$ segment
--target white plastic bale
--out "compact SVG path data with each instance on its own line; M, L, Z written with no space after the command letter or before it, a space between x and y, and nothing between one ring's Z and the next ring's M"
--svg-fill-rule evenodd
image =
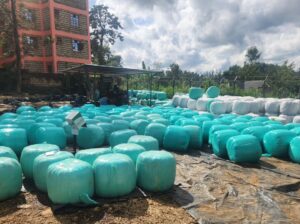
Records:
M227 101L226 104L226 113L232 113L233 102L231 101Z
M189 99L187 96L181 96L179 102L179 107L183 108L187 108L187 104Z
M227 104L224 102L218 101L214 101L216 102L212 102L210 106L210 112L214 114L214 115L218 115L225 114L227 109Z
M284 124L288 123L287 122L287 120L285 118L277 116L270 116L269 119L274 121L278 121Z
M294 116L298 114L299 108L299 103L297 101L293 100L290 100L289 99L282 101L280 104L280 113L281 115Z
M275 99L268 99L265 103L265 110L266 114L271 115L279 115L280 109L280 101Z
M233 113L237 114L242 115L248 114L250 111L250 105L251 105L249 101L241 101L237 100L233 102L233 107L232 109Z
M293 123L300 123L300 116L295 116L293 120Z
M197 100L191 99L189 99L187 104L187 108L191 110L196 110L196 108Z
M172 99L172 105L176 107L179 106L180 96L178 95L174 95Z
M294 116L281 115L278 117L284 121L281 123L287 124L288 123L292 123L294 118Z
M250 111L248 112L256 114L260 114L260 102L256 101L249 101L250 107Z
M207 111L207 109L206 105L208 101L207 99L198 99L196 105L196 109L199 111Z

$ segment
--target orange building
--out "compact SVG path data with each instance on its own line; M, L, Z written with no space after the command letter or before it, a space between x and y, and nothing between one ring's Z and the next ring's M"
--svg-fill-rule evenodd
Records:
M19 35L19 41L21 49L21 60L22 68L33 72L58 73L62 70L82 64L91 64L90 38L89 31L89 11L88 0L16 0L17 4L17 10L19 25L18 31ZM14 46L7 45L0 49L0 68L15 61L14 50Z

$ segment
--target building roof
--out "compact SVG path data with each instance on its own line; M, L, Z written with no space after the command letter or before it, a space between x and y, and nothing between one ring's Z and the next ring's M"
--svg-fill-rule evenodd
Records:
M126 75L130 75L149 74L156 74L163 73L163 71L155 70L145 70L128 68L118 67L109 66L99 65L87 64L82 65L78 66L62 71L62 73L85 73L100 74L119 75L119 76Z

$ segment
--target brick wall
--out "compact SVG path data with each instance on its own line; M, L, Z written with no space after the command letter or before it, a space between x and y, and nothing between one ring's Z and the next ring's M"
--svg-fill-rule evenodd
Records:
M88 33L87 20L86 16L81 15L77 15L79 16L79 26L77 27L72 26L71 21L71 17L73 14L64 10L60 10L57 12L59 12L55 18L55 26L57 30L61 30L63 31L70 32L78 34L87 35Z
M55 2L69 6L84 10L86 10L86 0L54 0Z
M20 9L19 16L20 25L23 29L40 30L41 30L41 17L40 10L33 9L27 8L26 9L23 5ZM29 11L32 15L32 20L28 20L28 19L25 14L28 13Z
M80 65L82 64L76 63L64 62L60 61L58 62L57 63L58 71L60 72L69 68L72 68Z
M50 30L50 12L49 8L45 8L44 10L43 8L43 18L44 30L46 31Z
M42 37L38 36L32 36L36 42L32 44L28 44L27 40L27 36L25 35L24 34L22 38L23 40L23 49L24 55L37 56L43 56L43 52L42 50L44 43L44 39Z
M75 58L89 59L88 50L88 43L89 42L80 40L83 43L83 47L82 51L76 52L77 51L73 51L72 44L72 40L71 38L61 37L57 37L56 40L56 45L57 55L60 56ZM60 38L61 42L58 41L58 38Z
M42 62L26 61L24 63L24 69L27 69L32 72L40 72L44 71L43 63Z

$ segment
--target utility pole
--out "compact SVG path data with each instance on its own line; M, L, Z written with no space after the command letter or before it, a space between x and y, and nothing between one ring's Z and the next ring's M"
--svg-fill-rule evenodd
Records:
M17 84L17 92L20 93L22 92L22 80L21 61L21 52L19 42L18 26L16 8L16 0L11 0L11 11L12 19L13 33L15 45L16 63Z

